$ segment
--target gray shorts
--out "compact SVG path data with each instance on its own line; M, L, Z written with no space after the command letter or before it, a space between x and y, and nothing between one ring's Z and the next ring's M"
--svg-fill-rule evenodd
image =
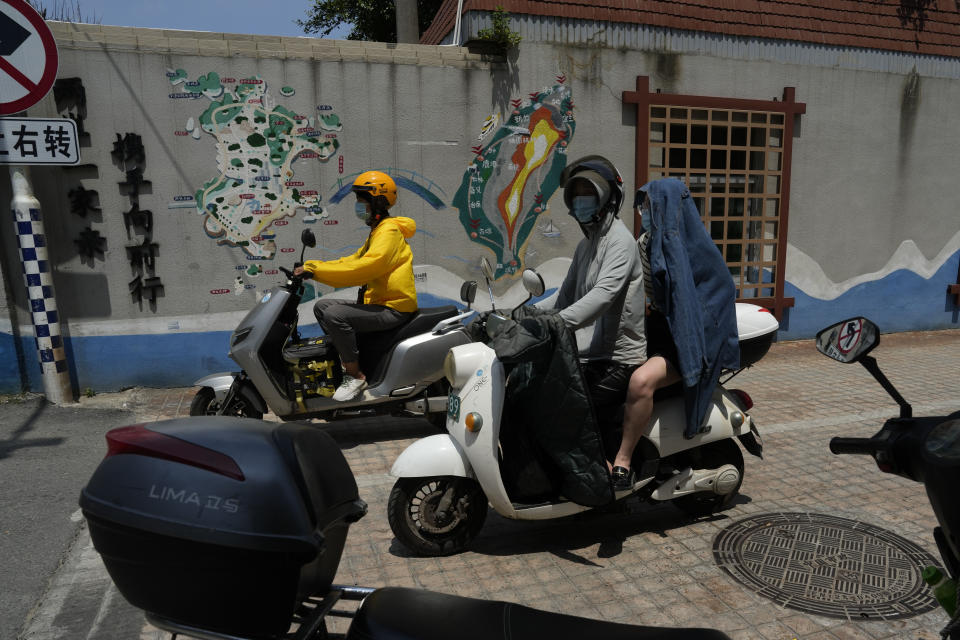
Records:
M356 362L360 359L357 344L357 334L386 330L400 326L408 321L413 312L401 312L382 305L349 303L342 300L328 299L321 299L314 304L314 312L323 330L330 337L337 349L343 362Z

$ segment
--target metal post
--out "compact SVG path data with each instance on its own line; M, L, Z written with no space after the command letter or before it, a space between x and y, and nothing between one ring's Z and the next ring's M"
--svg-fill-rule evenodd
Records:
M29 168L25 166L10 166L10 173L13 190L12 207L36 339L36 345L43 376L44 391L48 401L54 404L73 403L73 396L55 298L39 201L34 197L29 179Z
M419 36L418 11L417 0L395 0L397 39L397 43L408 43L415 44L419 42Z

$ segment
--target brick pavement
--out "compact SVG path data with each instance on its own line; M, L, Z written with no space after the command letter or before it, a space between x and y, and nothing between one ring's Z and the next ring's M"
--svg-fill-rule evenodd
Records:
M669 505L628 503L624 513L588 514L553 522L511 522L490 511L486 524L468 552L446 558L414 558L394 539L387 523L386 504L393 481L387 474L396 456L415 439L432 432L422 421L376 419L321 425L337 438L358 480L361 496L369 505L369 514L351 529L336 582L348 584L415 586L454 594L511 601L546 610L643 625L703 625L722 629L735 639L823 639L844 640L894 638L934 640L947 618L940 610L900 621L840 621L785 609L744 589L714 565L711 542L718 531L744 516L775 511L805 511L831 514L881 526L914 541L938 558L931 532L936 522L921 485L879 472L868 458L830 455L827 445L831 436L869 436L898 408L862 366L838 364L817 354L811 341L775 344L766 358L729 385L747 390L756 402L752 414L765 440L763 461L748 455L741 494L730 511L694 522ZM887 335L874 353L882 369L920 415L950 412L960 406L956 396L954 365L960 360L960 331ZM126 401L141 421L186 415L193 389L130 390ZM162 637L157 631L145 625L141 638Z

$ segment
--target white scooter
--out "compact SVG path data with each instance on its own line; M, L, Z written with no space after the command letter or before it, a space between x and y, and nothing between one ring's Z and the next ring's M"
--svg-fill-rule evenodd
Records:
M507 382L504 366L492 348L480 341L451 348L443 367L451 387L447 416L447 434L436 434L414 442L398 457L389 473L397 479L388 501L388 520L397 539L417 554L433 556L448 555L463 550L481 529L489 504L503 517L521 520L542 520L567 516L590 509L558 495L528 499L515 474L505 473L504 461L517 451L508 451L509 433L501 434ZM699 434L691 439L684 439L685 415L682 397L675 396L655 403L651 433L637 447L632 468L640 470L633 489L615 492L616 501L633 495L652 501L671 501L682 510L697 517L729 507L741 486L745 464L735 436L751 454L761 457L762 446L756 426L748 413L753 401L741 390L729 390L718 383ZM741 349L741 369L756 363L767 352L779 325L773 315L759 306L737 303L737 318ZM531 298L544 295L543 279L529 268L521 276ZM486 332L493 337L505 319L494 312L486 318ZM602 433L609 454L610 444L619 445L619 434ZM491 278L487 264L484 274ZM726 381L738 372L729 372Z

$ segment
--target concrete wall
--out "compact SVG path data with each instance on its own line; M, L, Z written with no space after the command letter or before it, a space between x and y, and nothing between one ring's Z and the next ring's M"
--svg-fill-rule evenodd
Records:
M665 92L768 100L792 85L807 108L795 134L786 294L798 300L784 319L782 337L808 337L827 322L866 312L886 331L957 326L957 312L945 296L945 285L956 276L960 239L957 211L949 196L960 132L945 121L943 106L960 101L960 85L955 78L909 71L856 69L770 59L528 42L507 59L493 62L459 48L52 24L62 56L58 78L80 78L86 91L88 140L81 169L34 169L34 183L43 207L72 374L77 388L110 389L133 385L185 385L206 373L233 368L226 356L229 331L258 298L299 255L298 233L307 225L316 231L320 245L307 256L325 260L354 251L366 236L342 190L361 169L388 169L401 183L399 213L416 219L420 231L412 240L422 306L454 300L463 278L477 279L480 255L499 263L495 293L507 300L520 296L516 275L523 266L538 267L551 287L557 285L580 234L556 194L556 176L568 158L603 152L621 168L629 194L633 189L635 109L619 100L641 74ZM20 332L0 324L0 357L21 343L31 388L41 388L13 233L2 231L4 267L16 303L11 314L0 305L0 322L13 315ZM145 155L138 206L153 213L153 231L123 223L135 200L120 183L136 160L111 157L117 134L139 134ZM128 286L135 276L126 247L146 242L157 243L153 272L164 286L155 303L132 299ZM71 213L68 193L80 186L98 191L100 212ZM86 226L105 237L104 254L78 256L76 240ZM287 146L276 147L276 164L254 144L272 127ZM19 386L20 373L0 368L0 391ZM29 115L55 116L51 99ZM318 285L312 295L354 295ZM534 130L530 139L517 137L517 122ZM248 159L265 161L259 181ZM0 178L0 198L9 201L9 183ZM301 313L305 324L313 321L306 304ZM226 104L242 98L243 109Z

